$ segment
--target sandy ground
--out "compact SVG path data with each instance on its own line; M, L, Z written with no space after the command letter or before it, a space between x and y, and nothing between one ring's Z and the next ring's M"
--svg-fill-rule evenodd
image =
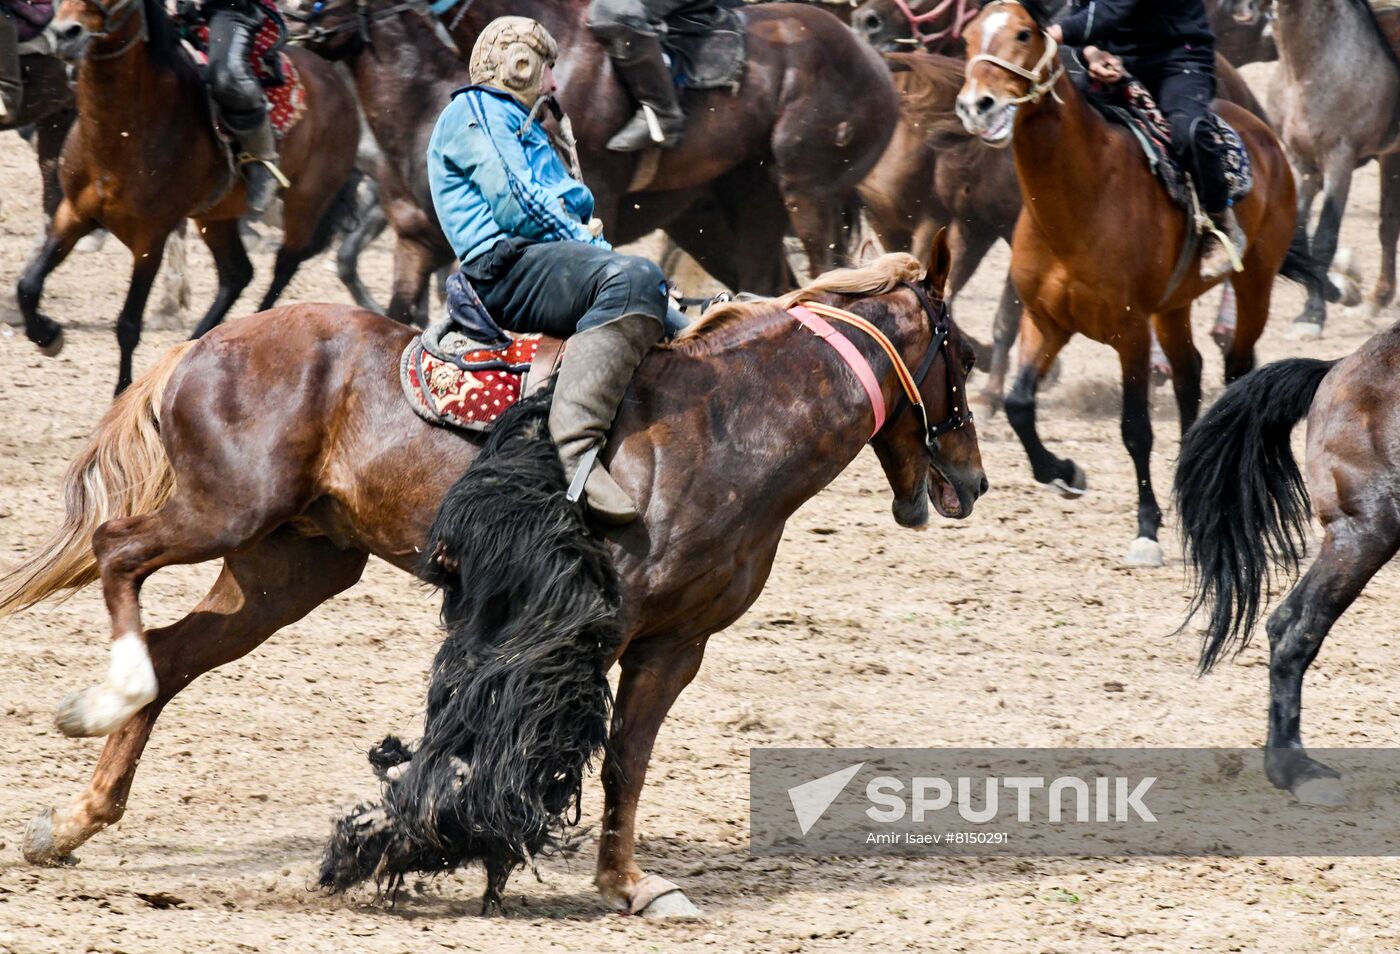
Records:
M1044 434L1087 469L1093 494L1070 504L1037 487L1003 418L978 423L992 491L968 523L938 522L921 535L899 529L889 516L889 491L869 454L793 518L765 595L743 620L711 641L708 662L663 727L641 809L641 863L681 883L707 916L701 923L658 923L606 913L591 886L593 837L580 856L513 879L507 917L477 918L481 879L475 871L428 881L388 911L367 894L328 898L309 889L331 820L374 789L361 753L389 729L414 736L436 633L433 595L383 564L372 564L361 584L242 660L201 679L167 708L146 753L124 821L85 846L76 869L31 869L18 856L23 825L37 810L64 803L84 787L101 743L62 739L49 723L61 695L97 680L106 668L107 617L95 592L9 620L0 633L0 951L576 951L1308 950L1400 948L1393 908L1400 862L1385 859L860 861L751 860L747 854L747 750L763 745L912 746L1254 746L1263 742L1266 672L1262 645L1203 681L1194 678L1195 637L1171 638L1186 603L1180 561L1158 570L1123 570L1117 561L1133 534L1133 478L1118 436L1116 363L1108 350L1081 340L1067 349L1064 383L1044 401ZM101 253L76 256L51 279L45 307L69 326L69 347L58 360L43 359L21 335L0 331L0 562L22 558L59 518L59 475L108 402L117 360L111 325L126 284L127 254L112 241ZM1307 739L1318 746L1395 746L1400 703L1389 688L1400 580L1387 569L1337 628L1308 681ZM11 286L39 225L35 177L23 142L0 136L0 281ZM1346 354L1379 324L1335 310L1325 341L1301 346L1283 334L1301 296L1281 284L1261 357ZM182 616L213 578L211 566L161 571L144 589L146 621L154 626ZM1370 168L1359 174L1344 235L1373 276L1378 181ZM999 250L956 306L958 319L985 334L1007 259ZM1158 395L1155 480L1164 495L1178 440L1167 394ZM320 260L299 274L286 300L346 299ZM212 267L201 249L190 254L197 307L212 295ZM1212 399L1220 388L1220 363L1204 334L1209 306L1197 318ZM148 331L137 365L147 366L179 333ZM382 244L366 259L382 295L390 257ZM586 789L585 820L595 822L601 794L596 781ZM1175 554L1172 514L1162 542ZM260 290L271 262L259 253Z

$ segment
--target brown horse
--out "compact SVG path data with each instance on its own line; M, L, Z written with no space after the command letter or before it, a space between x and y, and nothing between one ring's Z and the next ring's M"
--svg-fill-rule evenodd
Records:
M988 250L1000 239L1010 244L1023 201L1011 152L988 150L977 137L967 132L954 109L963 81L964 61L930 53L887 53L901 99L900 125L879 163L859 188L859 196L884 247L925 257L933 235L946 226L953 257L950 298L972 277ZM989 374L976 400L993 412L1001 407L1007 371L1021 316L1021 302L1009 274L993 322L992 347L978 349L978 367ZM1237 71L1218 55L1219 98L1239 105L1267 123L1265 112ZM1233 335L1233 319L1226 320L1225 304L1222 300L1222 315L1211 335L1224 347Z
M20 114L7 123L0 123L0 131L17 130L32 125L35 130L35 144L43 186L43 205L45 216L51 219L56 211L62 195L58 177L59 157L65 138L76 116L76 99L69 83L65 64L53 56L33 54L21 57L24 97Z
M477 456L481 444L421 421L400 392L399 355L413 333L399 323L350 307L297 304L241 320L167 354L114 404L65 477L66 522L34 556L0 580L0 616L100 578L112 617L113 655L107 682L69 698L56 720L67 735L110 735L88 789L67 808L38 815L25 836L25 856L35 863L56 863L122 815L141 752L163 706L198 675L250 652L266 638L357 581L371 553L405 570L419 569L429 524L449 487ZM772 302L730 306L675 343L654 350L640 369L607 444L608 468L639 505L643 518L605 538L621 581L628 628L614 658L622 670L603 775L606 801L596 883L607 901L628 910L645 906L634 849L636 807L656 733L668 709L700 665L707 638L737 620L762 591L787 519L871 443L894 490L894 516L905 527L927 523L930 499L944 517L966 518L986 487L974 428L959 416L968 358L940 300L948 266L946 244L939 242L929 272L908 255L889 255L862 269L829 274L807 290ZM832 347L797 323L785 309L798 300L819 300L852 309L880 329L907 367L922 370L918 408L901 400L898 367L862 332L850 337L875 369L881 400L894 410L878 431L868 393ZM159 567L223 558L225 567L206 599L179 623L146 632L140 620L138 594L142 582ZM505 711L492 718L532 720L536 714ZM481 731L514 732L517 726L494 724Z
M1013 238L1012 274L1025 305L1020 368L1006 403L1007 417L1027 451L1035 478L1071 497L1085 493L1085 476L1073 461L1056 457L1042 443L1036 429L1035 396L1040 381L1070 337L1079 332L1113 347L1119 355L1123 386L1122 437L1134 463L1138 485L1138 533L1126 557L1130 565L1161 566L1162 554L1157 538L1161 515L1152 487L1149 462L1152 443L1149 403L1151 335L1153 329L1169 361L1183 433L1194 421L1199 410L1201 357L1192 343L1191 303L1209 288L1192 261L1179 268L1191 225L1150 171L1132 134L1108 124L1064 73L1053 44L1031 13L1016 0L993 0L967 28L968 47L981 52L968 61L957 110L968 128L996 147L1012 146L1025 207ZM1294 238L1295 183L1280 144L1267 125L1236 105L1216 101L1215 107L1243 137L1253 166L1254 189L1235 209L1249 240L1242 270L1230 278L1237 297L1238 325L1224 360L1227 382L1247 373L1255 363L1254 346L1267 321L1273 281L1280 272L1321 287L1326 277Z
M38 311L45 280L83 236L100 227L116 235L133 254L132 278L116 329L121 352L117 392L132 382L132 356L139 341L147 299L170 234L187 218L193 218L216 263L220 284L214 301L193 335L200 336L221 321L253 276L237 228L244 210L244 187L211 123L206 90L161 3L156 0L118 0L109 6L97 0L63 0L54 27L63 56L80 61L77 91L79 119L65 145L62 164L63 200L55 215L50 236L21 276L17 294L28 337L48 355L56 355L64 344L61 325ZM283 195L284 238L263 307L276 300L302 261L319 251L330 237L322 222L352 168L358 131L352 94L330 65L309 54L297 52L295 62L306 86L307 112L281 145L282 164L293 184Z
M1340 361L1293 359L1268 365L1234 383L1183 439L1174 488L1186 555L1198 576L1192 610L1204 609L1208 618L1201 653L1201 671L1207 671L1227 652L1245 648L1271 589L1276 569L1296 576L1315 508L1324 533L1318 557L1268 619L1270 686L1265 766L1270 782L1306 803L1335 806L1347 800L1337 771L1309 756L1301 738L1302 684L1331 628L1400 547L1400 526L1393 489L1400 477L1395 435L1400 434L1400 405L1395 401L1396 355L1400 353L1400 326L1392 326ZM1307 417L1306 483L1293 456L1290 432L1302 418Z

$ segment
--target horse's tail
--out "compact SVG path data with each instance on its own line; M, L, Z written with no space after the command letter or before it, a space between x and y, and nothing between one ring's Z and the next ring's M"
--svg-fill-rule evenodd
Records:
M1295 228L1293 239L1280 269L1281 276L1301 284L1308 292L1320 295L1326 302L1335 303L1341 299L1343 291L1333 283L1328 272L1328 265L1312 255L1305 224L1300 222Z
M63 479L65 514L63 522L34 555L0 576L0 619L62 592L76 590L98 579L98 571L91 542L94 531L108 520L152 512L165 503L172 493L175 478L159 434L159 412L165 388L192 341L171 348L152 368L115 399L90 438L70 464Z
M422 576L443 587L446 636L432 666L423 738L411 756L394 740L386 740L370 759L386 780L382 805L364 806L338 823L323 859L320 883L336 891L371 877L395 889L407 872L449 870L479 859L487 872L486 906L498 903L510 873L533 856L568 846L565 828L576 821L583 778L591 758L606 744L611 697L605 671L621 642L621 587L607 547L587 530L578 507L567 500L563 470L547 429L549 393L525 400L502 416L477 459L444 499L430 531Z
M1208 672L1227 648L1244 649L1266 599L1276 566L1295 574L1306 545L1306 528L1311 515L1310 499L1291 447L1291 430L1307 413L1321 382L1336 362L1299 358L1269 364L1235 382L1183 438L1173 487L1187 563L1195 570L1195 590L1186 622L1204 608L1208 617L1199 662L1201 672Z

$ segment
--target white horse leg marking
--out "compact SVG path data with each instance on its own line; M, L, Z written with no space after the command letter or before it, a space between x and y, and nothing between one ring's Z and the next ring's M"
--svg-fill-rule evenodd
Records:
M113 641L107 678L104 683L71 695L61 704L55 719L57 726L65 735L86 737L107 735L117 730L130 718L156 698L158 686L156 676L144 641L138 633L127 633Z

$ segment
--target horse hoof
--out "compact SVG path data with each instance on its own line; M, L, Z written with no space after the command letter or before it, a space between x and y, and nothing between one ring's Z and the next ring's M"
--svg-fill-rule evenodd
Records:
M1311 341L1321 339L1323 332L1323 326L1319 323L1306 320L1297 320L1292 326L1289 333L1289 337L1298 341Z
M1334 270L1328 273L1328 280L1336 294L1338 303L1346 307L1354 306L1360 303L1362 299L1362 292L1357 282L1349 275Z
M54 724L62 734L68 737L79 738L107 736L119 729L132 715L146 704L150 698L134 706L104 686L98 686L71 693L63 699L55 713Z
M40 346L40 351L44 356L52 358L57 356L62 352L65 342L65 335L61 328L54 339L46 345Z
M1046 485L1054 490L1062 497L1066 499L1075 500L1082 498L1087 492L1087 479L1081 468L1076 464L1072 464L1073 472L1068 482L1061 478L1055 478Z
M1299 803L1319 807L1338 807L1347 804L1347 796L1339 778L1312 778L1299 783L1293 787L1292 792Z
M77 865L78 860L75 856L61 852L55 847L53 827L54 810L50 808L40 813L30 820L25 829L22 846L23 857L31 864L52 867Z
M1235 328L1222 324L1218 324L1211 329L1210 337L1222 354L1228 353L1233 344Z
M1164 558L1162 549L1158 541L1143 537L1138 537L1130 545L1124 559L1124 565L1130 567L1160 567L1164 565Z
M635 915L657 919L697 919L703 917L697 907L693 905L676 884L657 875L646 875L632 887L629 909Z

